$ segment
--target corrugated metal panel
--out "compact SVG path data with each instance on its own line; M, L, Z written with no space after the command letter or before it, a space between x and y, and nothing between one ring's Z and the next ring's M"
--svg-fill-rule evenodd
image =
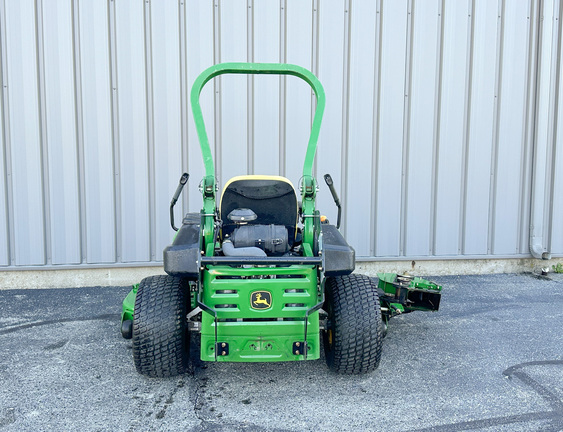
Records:
M499 5L497 1L485 0L474 1L472 29L470 96L468 139L466 150L466 174L465 185L463 253L474 255L486 255L491 252L489 248L489 211L491 187L493 149L497 108L496 84L498 79L498 57L499 51L498 42L500 21L499 16Z
M349 46L349 82L348 97L349 101L347 114L348 127L347 178L346 188L341 195L346 196L347 208L344 217L347 239L353 245L358 255L367 256L372 255L374 229L372 207L373 187L374 173L372 169L375 151L372 145L375 133L374 114L378 88L376 87L378 78L376 62L378 58L377 53L378 46L376 42L380 24L380 2L363 2L351 8L350 20L355 24L350 27ZM355 227L364 227L366 231L355 229ZM333 205L329 203L331 210ZM370 25L375 22L375 26Z
M82 147L83 161L84 190L83 194L85 234L83 238L86 244L84 261L89 264L100 263L110 263L116 261L116 236L114 186L115 178L113 166L112 84L111 79L109 31L109 13L108 4L97 2L81 2L78 7L79 34L75 45L79 50L79 73L81 112L78 123L83 133L79 137L79 143Z
M555 253L562 253L563 249L563 209L563 118L563 69L560 62L557 66L557 77L558 83L557 96L558 100L554 131L553 165L552 170L553 174L551 203L552 201L551 228L552 232L550 238L549 250ZM560 60L563 56L563 44L560 40L558 48L558 57ZM563 14L563 8L560 7L558 19L560 27Z
M152 108L153 136L152 157L154 161L154 198L153 202L155 214L151 221L151 232L155 236L151 250L151 260L161 259L161 252L170 242L169 212L170 192L175 189L183 167L182 158L182 127L180 57L180 44L179 9L177 3L166 1L152 2L150 13L151 28L152 78Z
M115 14L117 73L117 89L118 123L113 126L118 129L119 172L118 181L120 192L121 228L118 239L121 244L121 256L116 257L120 262L150 261L150 225L148 132L147 81L147 63L145 49L145 22L144 15L145 1L123 2L115 2Z
M441 4L440 0L427 0L413 3L411 17L410 80L408 94L407 134L405 146L405 164L404 171L406 175L401 246L404 254L410 256L421 256L432 254L431 241L433 234L432 228L435 173L437 117L438 110L439 68L440 64Z
M45 251L46 247L46 215L44 211L43 177L44 167L39 107L38 68L37 57L36 8L33 0L5 1L6 41L6 76L7 86L4 90L8 93L5 117L9 126L9 135L6 140L10 156L8 160L11 175L13 203L10 226L13 231L12 255L14 265L40 265L47 264Z
M464 1L445 2L442 14L441 55L442 53L441 68L439 124L437 128L437 150L433 230L433 253L440 256L455 256L462 253L462 216L463 190L465 170L465 154L467 130L467 97L469 93L469 79L471 28L471 0Z
M214 33L218 31L220 19L218 0L212 4L203 2L190 2L186 4L185 13L184 43L186 48L187 88L185 92L188 100L191 86L201 71L213 64L219 62L219 40L214 38ZM183 212L192 211L198 211L201 206L202 198L196 187L203 177L204 172L200 148L190 108L185 114L187 121L187 149L184 147L184 166L190 174L188 186L184 188L184 195L190 198L184 202ZM216 135L216 123L218 129L220 123L220 110L215 111L216 101L220 101L219 88L219 79L204 88L200 96L200 102L205 121L210 144L213 148L217 148L216 142L221 137ZM218 116L219 122L215 122ZM217 157L215 159L217 165Z
M493 193L491 253L508 255L520 253L522 240L526 244L528 239L522 239L519 233L522 220L522 189L527 190L529 184L525 174L526 154L528 143L526 139L526 115L528 76L527 72L530 53L528 49L532 35L529 17L531 6L521 7L515 2L505 2L501 12L504 18L501 30L502 46L499 77L498 92L497 130L495 159L493 163L494 174Z
M8 266L10 263L10 228L8 225L8 213L10 206L8 204L8 190L11 190L11 185L8 184L8 179L6 167L7 163L6 158L7 147L5 139L6 130L5 125L4 105L6 104L7 96L7 82L5 79L6 75L5 42L6 37L5 32L5 11L3 3L0 3L0 94L0 142L2 151L0 153L0 266Z
M400 247L402 210L403 170L403 157L405 110L408 98L405 86L407 78L408 36L411 20L409 7L411 3L406 1L399 2L388 0L381 3L381 31L379 35L379 74L377 112L376 163L374 168L376 172L375 187L375 228L375 239L374 256L399 256L401 252Z
M560 133L561 15L560 0L494 1L397 0L356 1L243 0L203 2L148 0L93 2L68 0L54 4L43 0L0 0L0 46L2 63L0 193L0 267L47 265L157 262L173 234L168 226L168 203L182 170L192 175L176 213L199 210L201 199L196 187L204 172L189 103L189 90L197 75L211 64L227 61L287 62L302 65L317 74L326 88L327 104L315 167L320 186L319 207L333 222L337 214L321 175L332 174L345 207L342 229L359 256L390 258L527 256L531 240L539 250L563 256L561 172L563 168ZM221 186L232 176L247 173L284 174L298 187L315 101L307 85L292 77L224 76L209 84L200 95Z
M42 162L47 165L49 189L45 191L49 201L51 244L50 258L53 264L81 263L80 238L79 193L77 146L75 96L73 52L72 2L57 2L52 4L42 4L42 34L44 81L46 148L47 158Z
M284 147L283 173L297 187L303 171L303 162L312 119L312 103L314 96L308 85L298 78L288 77L284 79L285 85L285 108L284 112L285 118L285 127L281 129L285 136ZM285 10L285 38L282 42L286 48L283 53L285 62L299 65L317 73L317 68L315 54L317 50L316 43L317 21L316 2L312 1L287 0Z

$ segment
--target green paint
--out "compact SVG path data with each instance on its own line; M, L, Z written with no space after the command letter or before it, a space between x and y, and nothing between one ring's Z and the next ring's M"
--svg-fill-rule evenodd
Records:
M303 342L305 329L304 320L306 311L316 305L319 300L317 290L317 268L310 266L235 268L224 266L209 266L203 273L202 303L216 311L218 320L217 331L217 341L229 343L229 355L225 356L218 355L216 360L238 362L277 361L302 360L304 356L294 355L292 351L293 342ZM202 316L201 339L201 360L215 361L215 325L214 316L205 312ZM309 315L307 329L307 341L309 348L307 359L318 359L320 354L319 345L319 325L318 312ZM252 292L265 291L272 295L269 308L258 310L251 307Z
M135 300L137 291L140 284L134 284L131 290L126 297L123 302L122 307L121 322L128 320L133 320Z
M204 224L203 232L205 248L204 249L207 256L213 256L214 216L216 209L216 177L212 154L199 100L201 92L206 83L215 77L225 74L267 74L296 76L309 84L315 93L317 100L317 105L310 135L303 168L302 202L305 219L303 234L303 241L313 246L314 236L314 222L311 217L315 212L316 181L313 177L313 165L325 104L325 93L322 85L316 76L306 69L300 66L289 64L265 63L222 63L210 67L201 73L193 84L190 96L194 120L201 148L205 170L205 176L203 180L203 204Z

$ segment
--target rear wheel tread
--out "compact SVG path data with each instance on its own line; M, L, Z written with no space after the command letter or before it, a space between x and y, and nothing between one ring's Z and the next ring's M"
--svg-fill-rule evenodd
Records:
M373 371L378 367L381 356L383 333L380 304L376 286L370 278L363 275L351 274L351 275L328 278L325 285L330 319L332 324L333 340L332 346L328 342L328 338L325 337L325 349L327 365L336 372L346 374L359 374Z
M189 295L189 291L181 279L165 275L147 277L141 281L136 295L133 324L133 357L136 368L139 373L152 377L169 377L184 373L188 365L189 343L188 334L186 326L186 318Z

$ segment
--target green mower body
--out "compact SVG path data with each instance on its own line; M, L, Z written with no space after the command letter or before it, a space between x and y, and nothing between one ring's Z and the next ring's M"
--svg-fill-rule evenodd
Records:
M133 288L123 302L122 335L133 340L133 357L138 371L149 376L169 376L184 372L187 365L190 341L195 335L200 335L200 359L204 361L259 362L309 360L319 359L323 345L328 366L339 373L363 373L375 369L379 362L387 321L391 316L413 310L438 310L441 287L421 279L408 282L394 274L381 275L379 287L370 277L354 274L355 253L340 233L340 204L330 176L326 175L325 180L339 209L338 223L333 226L321 217L315 205L318 186L313 174L313 165L325 102L324 90L318 79L306 69L294 65L278 64L224 63L207 68L195 81L191 93L191 102L205 167L205 174L200 187L203 197L202 211L185 215L179 229L175 228L173 208L189 175L183 175L170 206L171 226L178 231L171 245L164 249L164 269L168 275L146 278ZM318 100L308 145L298 195L289 180L276 176L240 176L227 181L218 203L215 169L198 98L205 83L220 74L272 74L297 76L311 86Z

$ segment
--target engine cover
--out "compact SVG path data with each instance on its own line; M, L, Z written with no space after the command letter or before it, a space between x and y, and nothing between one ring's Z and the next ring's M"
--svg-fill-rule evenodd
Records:
M279 255L286 253L289 249L288 238L288 231L286 227L282 225L263 225L253 224L251 225L245 225L237 227L233 232L231 236L231 240L235 248L248 247L257 247L263 250L268 254Z

